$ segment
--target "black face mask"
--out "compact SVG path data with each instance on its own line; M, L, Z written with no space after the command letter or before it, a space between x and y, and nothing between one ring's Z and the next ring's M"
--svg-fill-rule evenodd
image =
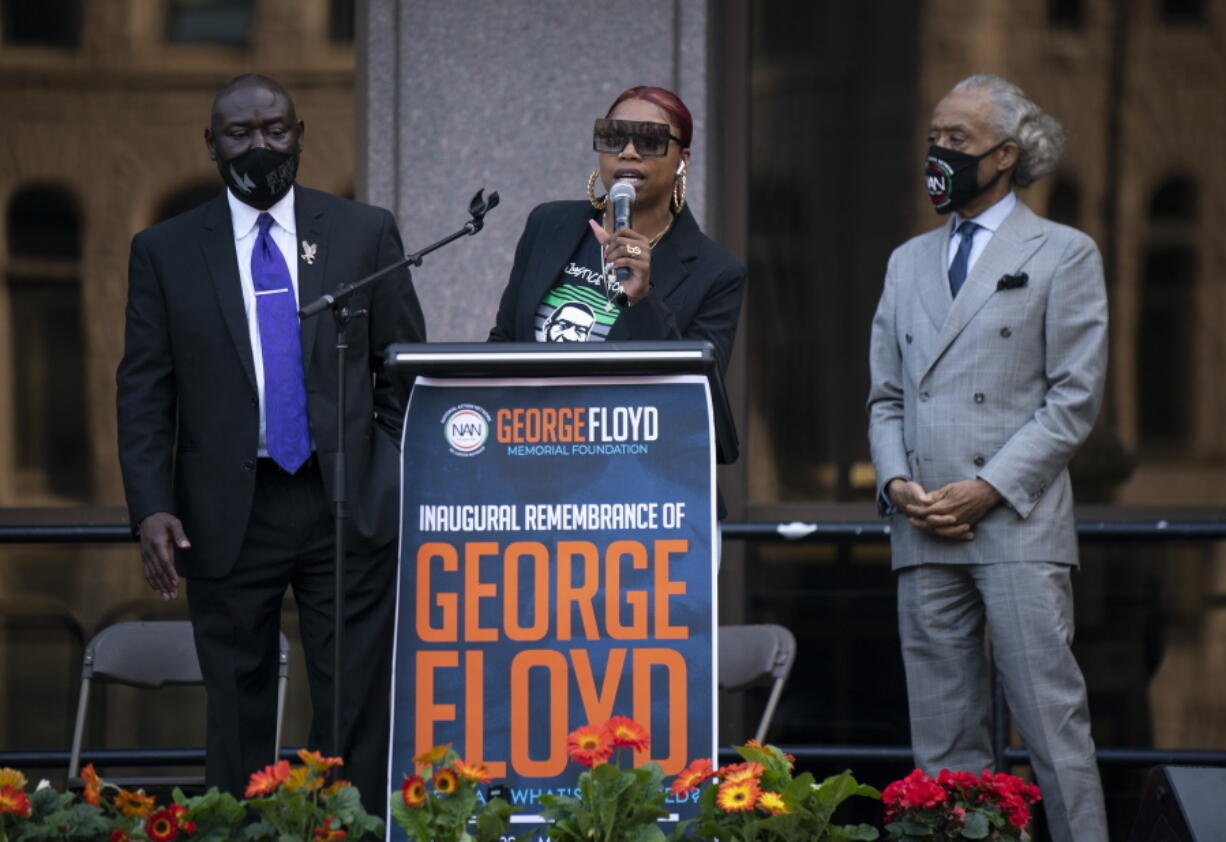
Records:
M282 153L263 147L256 147L227 160L218 160L218 167L223 180L239 199L245 203L261 209L269 208L283 197L294 183L298 166L299 157L298 153Z
M959 209L976 197L992 187L1005 171L999 171L985 186L979 187L977 169L978 162L1005 144L1007 140L1001 142L978 156L933 145L929 148L925 169L926 186L935 210L942 215Z

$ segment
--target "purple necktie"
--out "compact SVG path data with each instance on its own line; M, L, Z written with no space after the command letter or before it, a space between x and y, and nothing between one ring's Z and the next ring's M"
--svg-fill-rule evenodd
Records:
M258 218L259 233L251 256L251 273L255 293L264 377L264 403L266 426L266 443L269 456L288 473L295 473L310 456L310 437L305 380L302 362L300 333L296 298L288 267L269 230L274 221L268 213L261 213Z

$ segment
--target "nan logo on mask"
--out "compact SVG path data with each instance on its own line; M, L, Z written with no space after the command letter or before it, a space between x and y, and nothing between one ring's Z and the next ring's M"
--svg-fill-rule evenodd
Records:
M930 154L926 161L925 176L927 190L934 207L939 212L945 210L951 199L953 187L954 171L950 164Z

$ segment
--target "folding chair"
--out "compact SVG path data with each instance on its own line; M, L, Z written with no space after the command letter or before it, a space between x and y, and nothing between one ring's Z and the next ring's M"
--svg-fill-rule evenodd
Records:
M105 628L91 639L85 649L81 677L81 685L68 771L69 788L80 787L79 766L91 687L94 681L151 689L174 685L203 685L191 623L187 621L152 621L148 622L120 622ZM277 706L273 764L279 755L289 666L289 642L282 632L279 643ZM204 776L164 776L149 778L106 778L110 782L129 789L140 787L203 789Z
M743 691L754 686L770 684L772 688L754 736L758 742L763 742L795 659L796 643L794 635L785 627L772 624L756 625L728 625L719 627L718 644L718 682L721 690L732 692Z

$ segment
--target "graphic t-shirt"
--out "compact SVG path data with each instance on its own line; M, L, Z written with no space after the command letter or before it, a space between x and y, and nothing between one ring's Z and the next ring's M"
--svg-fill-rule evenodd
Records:
M535 340L539 342L605 341L613 324L620 314L620 309L608 301L618 290L606 291L601 276L600 246L594 234L583 237L570 260L563 268L558 280L538 305L535 317Z

